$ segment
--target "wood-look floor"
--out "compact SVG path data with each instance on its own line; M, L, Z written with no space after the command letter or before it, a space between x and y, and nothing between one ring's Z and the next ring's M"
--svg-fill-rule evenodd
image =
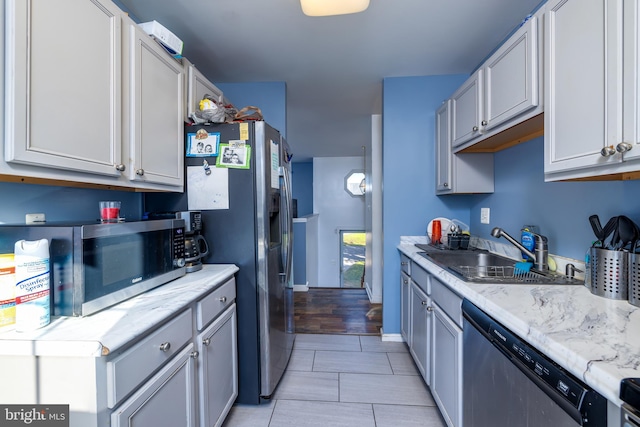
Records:
M295 329L296 333L331 334L345 334L378 335L382 324L382 305L370 303L365 289L312 288L307 292L294 292L294 309Z

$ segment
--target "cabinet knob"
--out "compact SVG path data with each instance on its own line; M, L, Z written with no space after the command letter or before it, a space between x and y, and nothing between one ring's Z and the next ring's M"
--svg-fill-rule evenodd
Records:
M161 351L166 352L170 350L171 346L170 342L164 342L166 343L162 343L159 348Z
M429 303L426 301L422 301L421 303L422 305L426 305Z
M199 356L199 352L197 351L193 351L190 355L193 359L197 359Z
M432 306L429 306L425 309L429 312L433 312L433 310L434 310Z
M442 184L444 185L443 186L446 188L448 188L448 183L446 182Z
M402 261L401 264L402 265L404 266L410 264L408 262L404 261Z
M473 126L473 129L472 127L473 132L477 132L479 130L478 126Z
M602 148L601 153L600 151L602 157L608 157L615 154L616 152L612 144L611 146L609 146Z
M138 169L137 171L136 169L136 174L139 176L143 176L144 174L144 170L142 169Z
M485 120L484 119L481 123L482 126L487 126L488 124L489 123Z
M225 303L227 301L227 297L225 296L223 296L218 299L218 300L223 303Z
M126 166L123 164L118 164L116 165L115 166L116 170L122 172L126 170Z
M211 339L209 338L205 338L204 340L203 338L203 343L205 346L209 346L211 342Z
M629 151L633 148L633 145L629 143L625 142L620 142L622 143L617 144L616 149L617 152L622 153Z
M405 284L405 285L409 283L410 282L406 279L403 279L403 284Z

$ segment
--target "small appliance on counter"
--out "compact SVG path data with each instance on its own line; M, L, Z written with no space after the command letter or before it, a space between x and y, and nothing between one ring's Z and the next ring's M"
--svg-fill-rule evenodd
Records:
M181 211L176 213L176 218L185 220L185 260L187 273L198 271L202 269L202 260L209 252L208 244L202 234L202 213L199 211Z

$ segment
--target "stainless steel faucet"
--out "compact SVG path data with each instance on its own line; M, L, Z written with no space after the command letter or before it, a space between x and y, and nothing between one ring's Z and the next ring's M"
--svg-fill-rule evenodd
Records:
M496 226L491 232L491 236L498 238L503 237L534 260L534 267L541 271L548 271L549 269L547 260L548 258L548 241L547 237L532 232L535 238L535 253L531 252L520 243L508 234L502 229Z

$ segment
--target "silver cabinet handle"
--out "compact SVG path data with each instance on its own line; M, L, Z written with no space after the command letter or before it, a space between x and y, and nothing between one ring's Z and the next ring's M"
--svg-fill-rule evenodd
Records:
M472 127L473 132L477 132L479 130L478 126L473 126L473 129Z
M608 157L616 153L616 151L613 146L608 146L601 149L601 156L606 157Z
M193 359L197 359L199 356L199 352L197 351L193 351L190 355Z
M123 164L117 164L116 166L115 164L115 169L118 171L122 172L126 170L126 166Z
M138 169L137 171L136 169L136 174L139 176L143 176L144 174L144 170L142 169Z
M403 282L403 284L407 284L410 282L408 280L404 279Z
M432 306L429 306L425 309L429 312L433 312L433 310L434 310Z
M427 301L422 301L421 303L422 305L426 305L427 303Z
M488 122L485 120L484 119L481 123L482 126L487 126Z
M219 301L223 303L225 303L227 301L227 297L225 296L223 296L219 298Z
M448 187L448 183L445 182L443 185L446 189Z
M617 152L622 153L629 151L633 148L633 145L629 143L625 142L620 142L622 143L617 144L616 149Z
M203 338L203 343L205 346L209 346L211 342L211 339L209 338L205 338L204 340Z
M162 343L159 348L161 351L166 352L171 348L171 346L170 342L164 342L166 343Z

